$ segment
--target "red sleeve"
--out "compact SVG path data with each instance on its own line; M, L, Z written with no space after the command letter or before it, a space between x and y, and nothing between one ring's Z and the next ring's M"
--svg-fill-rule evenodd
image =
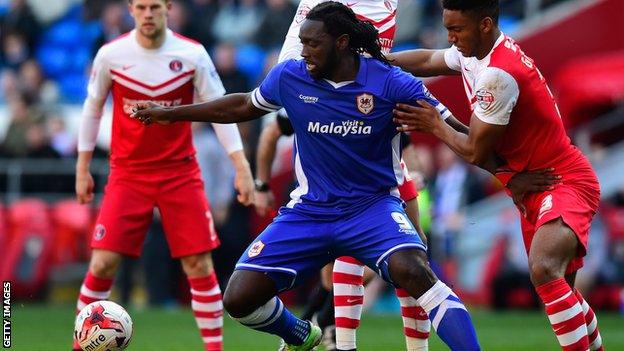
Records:
M418 195L418 191L415 182L410 178L406 177L402 185L398 187L400 194L401 199L406 202L415 199Z

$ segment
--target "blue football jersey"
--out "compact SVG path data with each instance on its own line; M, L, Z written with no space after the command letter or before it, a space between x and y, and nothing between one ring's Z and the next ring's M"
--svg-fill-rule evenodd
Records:
M390 194L398 195L397 186L401 184L404 178L400 162L401 157L400 136L392 119L392 111L397 102L415 104L418 99L426 100L440 111L444 118L450 116L450 112L428 92L422 81L396 67L387 65L378 60L360 56L360 66L355 81L337 83L326 80L312 78L307 71L303 60L289 60L276 65L269 73L261 85L252 92L252 102L258 108L268 111L275 111L284 106L295 131L294 154L294 165L298 186L291 194L291 200L286 206L294 209L314 213L332 213L357 210L378 198Z

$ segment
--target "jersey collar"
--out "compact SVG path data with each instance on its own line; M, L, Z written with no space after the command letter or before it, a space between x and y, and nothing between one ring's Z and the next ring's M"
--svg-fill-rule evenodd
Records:
M361 86L365 86L367 82L367 71L368 59L362 56L363 55L358 55L359 61L359 68L354 81L334 82L328 79L322 79L331 85L335 89L337 89L355 82L361 85ZM309 78L312 79L312 77L308 75Z

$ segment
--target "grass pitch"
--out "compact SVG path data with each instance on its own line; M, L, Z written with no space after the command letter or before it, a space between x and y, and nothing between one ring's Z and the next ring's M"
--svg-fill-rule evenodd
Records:
M471 311L483 350L517 351L524 350L560 350L545 316L540 312L514 312L500 313L472 309ZM73 329L73 316L74 310L72 306L28 305L14 303L12 310L12 350L26 351L71 350L70 336ZM134 322L134 336L128 350L145 351L199 351L203 349L190 309L168 310L155 309L135 310L129 310ZM400 315L378 315L368 314L363 317L358 334L358 351L398 351L405 350ZM277 349L278 341L277 337L246 329L227 317L225 317L225 351L269 351ZM599 324L607 350L624 350L624 316L612 313L598 312ZM448 350L433 332L430 341L430 350Z

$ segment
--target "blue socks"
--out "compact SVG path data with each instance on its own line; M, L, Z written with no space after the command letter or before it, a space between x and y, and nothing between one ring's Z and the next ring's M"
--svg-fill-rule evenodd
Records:
M241 318L234 318L242 324L253 329L280 336L286 343L294 345L301 345L309 335L310 331L310 326L308 322L300 319L295 316L287 309L279 298L275 297L265 304L249 315Z
M451 350L472 351L476 351L480 349L475 330L469 314L461 301L446 284L438 280L431 289L424 293L421 297L417 299L417 305L421 306L428 314L434 328L441 339L448 345Z

